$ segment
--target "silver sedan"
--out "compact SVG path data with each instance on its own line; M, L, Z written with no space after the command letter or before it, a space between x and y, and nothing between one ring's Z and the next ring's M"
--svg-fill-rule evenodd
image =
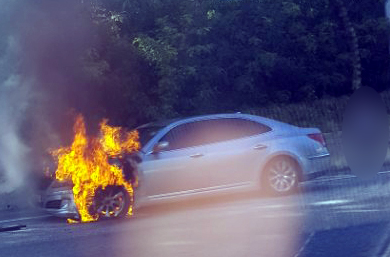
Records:
M259 116L236 113L200 116L163 122L155 122L138 127L142 148L139 153L142 160L138 167L139 185L135 193L135 208L157 201L168 201L211 194L236 191L256 190L261 189L277 195L284 195L293 192L297 187L299 182L306 180L329 168L329 154L320 130L316 128L302 128ZM74 205L69 200L70 196L66 195L63 187L55 190L51 186L45 199L49 201L50 195L64 198L64 205L58 205L61 209L51 213L63 215L69 212L75 213Z

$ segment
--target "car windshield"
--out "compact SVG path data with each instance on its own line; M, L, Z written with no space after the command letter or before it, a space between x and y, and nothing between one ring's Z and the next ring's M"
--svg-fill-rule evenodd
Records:
M141 146L142 147L146 145L149 141L151 139L163 128L165 127L163 126L152 125L150 126L142 127L137 129L137 130L139 134L139 139Z

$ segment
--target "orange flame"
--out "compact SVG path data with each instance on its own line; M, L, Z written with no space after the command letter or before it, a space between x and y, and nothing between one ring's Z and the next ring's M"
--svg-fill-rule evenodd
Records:
M90 222L98 220L98 214L90 214L89 209L93 203L93 199L96 191L100 186L103 189L110 185L123 186L132 198L133 194L133 189L132 184L124 179L122 169L117 166L108 163L108 156L117 155L127 152L133 152L140 148L137 131L133 131L125 134L126 140L121 141L121 128L117 127L111 127L107 125L107 119L100 123L101 138L87 138L85 124L82 115L77 115L74 126L74 141L70 147L65 147L52 151L52 155L58 158L58 166L55 175L57 180L62 181L71 181L73 184L73 193L76 206L79 212L81 222ZM132 208L130 207L128 214L132 215ZM75 223L72 220L68 220L69 223Z

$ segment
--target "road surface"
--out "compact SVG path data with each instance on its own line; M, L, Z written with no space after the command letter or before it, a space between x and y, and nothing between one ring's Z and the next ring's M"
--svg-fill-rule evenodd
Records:
M372 181L364 181L348 176L321 178L301 185L302 193L284 197L268 197L252 194L208 198L198 201L157 206L139 211L134 217L123 220L107 221L94 223L69 225L62 219L50 217L38 211L21 212L11 211L0 213L0 227L22 224L27 226L19 230L8 232L0 232L0 256L12 257L17 256L51 256L55 257L68 256L119 256L160 257L175 256L221 256L225 257L250 256L292 257L315 256L390 256L390 174L385 172Z

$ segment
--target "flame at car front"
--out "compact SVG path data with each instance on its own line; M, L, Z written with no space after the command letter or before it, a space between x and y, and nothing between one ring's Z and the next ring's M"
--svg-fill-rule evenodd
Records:
M90 222L98 220L98 214L94 213L91 214L91 208L96 190L100 187L103 189L110 185L123 186L132 198L133 192L132 184L124 179L122 169L118 166L109 164L107 157L121 154L125 152L132 152L138 150L140 146L137 131L133 131L123 135L122 131L120 127L111 127L107 125L107 120L103 120L100 124L101 137L87 137L85 123L82 115L77 115L74 127L74 139L72 145L68 147L63 147L56 150L52 151L52 155L56 157L58 162L58 166L55 175L56 179L60 181L71 181L73 185L73 189L74 200L79 213L81 222ZM132 207L130 207L128 214L132 215ZM74 220L68 220L69 223L74 223ZM121 136L125 136L125 140L121 140Z

